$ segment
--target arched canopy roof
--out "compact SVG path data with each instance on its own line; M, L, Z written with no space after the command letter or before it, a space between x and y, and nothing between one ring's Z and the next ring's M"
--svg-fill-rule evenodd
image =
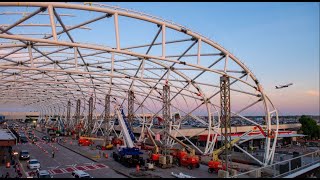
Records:
M0 7L2 14L0 32L0 75L1 103L14 103L21 104L29 110L38 110L46 112L65 113L67 102L71 101L75 110L75 100L81 99L87 102L91 95L95 100L96 113L103 113L104 95L109 94L119 103L126 105L128 90L134 91L135 97L135 113L160 113L162 109L162 87L167 84L170 86L171 103L173 111L178 111L184 114L196 113L206 115L211 114L219 108L219 78L224 75L230 77L232 95L238 100L232 107L235 114L240 114L256 105L252 112L257 110L262 115L266 115L274 108L271 102L264 93L262 88L254 74L236 57L218 44L212 40L183 26L152 16L129 10L96 3L89 5L84 5L77 3L1 2ZM17 12L8 12L9 8L16 8ZM83 112L87 111L86 104L82 103Z

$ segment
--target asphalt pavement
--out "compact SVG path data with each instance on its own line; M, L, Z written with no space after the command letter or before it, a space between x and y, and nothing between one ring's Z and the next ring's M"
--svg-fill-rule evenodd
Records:
M30 154L30 159L36 159L40 162L41 166L41 170L48 170L52 174L54 178L72 178L71 174L72 170L84 170L92 176L97 178L102 177L124 178L127 177L117 173L108 166L100 163L95 162L72 151L56 143L48 143L41 140L41 139L44 134L39 132L35 131L35 134L40 140L33 145L29 140L29 143L15 145L13 149L16 151L23 150L28 150ZM27 160L20 160L19 163L21 163L22 169L25 177L30 176L30 172L36 170L31 170L27 168ZM54 158L51 156L54 150Z

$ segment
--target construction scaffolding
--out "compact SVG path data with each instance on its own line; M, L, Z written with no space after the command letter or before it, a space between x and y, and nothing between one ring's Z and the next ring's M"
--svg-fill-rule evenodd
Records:
M66 117L68 124L70 122L70 118L71 108L71 103L72 102L68 101L67 108L67 117Z
M164 85L163 88L163 119L165 132L170 132L169 131L170 127L169 126L170 120L171 122L170 115L170 87L168 85ZM165 139L164 146L164 155L167 155L167 148L169 144L169 135L166 133L164 135L164 141Z
M77 132L78 132L78 128L77 128L80 123L80 103L81 103L80 99L78 99L76 105L76 113L75 118L76 116L75 122L75 126L73 127L75 127Z
M88 112L89 110L88 115L88 126L87 130L88 134L92 132L93 126L94 125L92 116L93 114L93 97L90 97L89 100L89 107Z
M105 97L105 113L104 120L106 124L106 127L105 131L106 139L109 140L109 136L110 132L109 131L110 127L109 122L110 124L110 96L108 93Z
M230 103L230 81L228 76L223 75L223 76L220 77L220 95L221 115L221 119L220 117L221 123L221 134L224 138L223 145L225 146L224 153L225 156L224 161L226 169L227 172L228 170L228 163L229 155L231 148L231 146L228 146L229 142L231 142L231 131L230 120L231 116Z
M132 129L132 125L134 118L134 92L130 90L128 93L128 118L129 128Z

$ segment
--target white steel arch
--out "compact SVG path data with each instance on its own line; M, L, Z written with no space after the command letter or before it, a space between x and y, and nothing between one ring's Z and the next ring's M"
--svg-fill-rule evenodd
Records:
M0 88L1 92L0 103L14 102L41 112L41 116L52 115L53 111L57 114L65 116L68 101L72 101L71 116L75 113L75 102L81 98L81 112L86 120L87 109L89 96L94 96L95 118L103 113L103 100L106 94L110 94L119 103L126 106L128 90L134 91L136 108L134 113L152 113L152 118L145 120L146 127L151 130L153 117L160 116L162 111L161 100L162 85L170 85L171 108L183 114L183 118L173 124L169 132L176 135L181 134L181 122L190 118L207 126L207 140L204 148L200 149L190 141L190 137L197 135L193 133L184 139L203 154L212 153L219 133L220 121L219 115L220 107L216 96L220 91L218 78L223 75L228 76L230 80L232 96L236 99L232 105L231 110L234 117L242 121L259 127L261 135L265 135L265 149L263 161L256 160L262 165L272 164L278 129L278 115L276 109L264 91L258 80L250 70L237 58L220 45L208 38L185 27L156 17L125 9L102 4L94 3L90 6L74 3L34 2L0 2L0 15L8 18L1 18L0 23ZM129 29L121 30L123 18L128 18L134 22L139 21L147 26L152 25L156 32L152 39L145 38L149 43L132 44L122 39L135 37ZM90 24L104 21L113 27L114 35L109 37L116 43L96 43L94 39L84 35L97 27ZM66 16L71 13L62 13L58 11L67 11L87 13L96 16L83 22L78 19L76 24L67 24L61 15ZM23 12L24 16L14 20L18 13L5 12L5 7L12 7L17 8L28 7L31 11ZM251 119L245 115L246 111L255 111L257 108L264 119L259 122ZM184 38L168 39L173 32L185 37ZM237 98L246 98L245 104L240 104ZM277 124L276 129L271 128L271 124ZM74 31L84 34L81 38ZM21 26L27 32L21 32ZM40 19L45 22L36 22ZM253 137L247 136L247 140ZM213 133L212 139L209 137Z

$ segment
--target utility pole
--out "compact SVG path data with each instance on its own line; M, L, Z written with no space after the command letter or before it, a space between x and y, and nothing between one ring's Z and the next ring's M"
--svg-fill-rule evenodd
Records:
M223 135L224 139L224 148L225 160L226 171L229 172L228 169L228 157L231 149L231 145L228 145L231 140L231 131L230 120L231 116L230 101L230 80L228 76L224 75L220 77L220 95L221 115L221 134ZM222 128L224 128L224 133L222 129Z

